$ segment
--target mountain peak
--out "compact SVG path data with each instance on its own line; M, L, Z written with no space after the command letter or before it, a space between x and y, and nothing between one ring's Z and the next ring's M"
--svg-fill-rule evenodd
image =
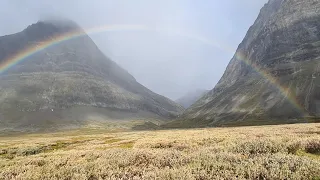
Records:
M66 28L81 29L81 27L74 21L67 18L57 17L50 17L48 18L42 19L37 22L36 24L39 23L46 24L50 24L56 26L54 27Z
M0 128L25 129L33 130L40 128L46 129L64 127L73 128L99 121L134 118L140 119L161 118L167 119L178 115L183 109L182 107L167 98L154 93L140 84L126 71L104 55L89 36L85 35L70 39L66 33L79 30L79 25L69 20L48 19L31 25L21 32L0 38L0 62L11 63L13 57L18 57L20 61L0 75L0 118ZM55 44L55 36L61 36L66 38ZM31 56L16 56L24 52ZM39 47L34 51L34 46Z
M28 26L24 31L27 35L28 37L37 39L42 38L47 38L52 36L70 32L84 32L84 30L75 22L71 20L62 18L50 18L52 19L39 20L38 22Z
M195 126L200 126L199 122L210 124L212 126L231 124L235 125L244 124L251 125L271 123L298 122L305 122L305 119L311 117L316 118L320 118L320 88L320 50L320 1L316 0L269 0L269 2L262 8L258 17L247 33L244 39L238 48L236 54L242 54L241 58L235 55L230 62L223 76L215 88L206 95L184 113L183 118L191 120Z

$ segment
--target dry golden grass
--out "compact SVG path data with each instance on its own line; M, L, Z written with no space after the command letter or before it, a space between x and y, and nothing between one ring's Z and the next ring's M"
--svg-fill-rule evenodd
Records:
M238 179L320 179L320 124L298 124L290 125L255 127L223 128L153 131L104 133L98 130L83 132L73 132L49 134L28 135L17 137L0 137L0 179L133 179Z

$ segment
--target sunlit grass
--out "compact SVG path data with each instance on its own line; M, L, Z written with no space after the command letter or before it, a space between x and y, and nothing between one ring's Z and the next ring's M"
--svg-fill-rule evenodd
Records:
M48 134L40 134L6 137L0 137L0 179L291 179L316 179L320 177L320 132L320 124L296 124L290 125L251 127L198 129L182 130L143 131L135 132L109 132L103 129L90 129Z

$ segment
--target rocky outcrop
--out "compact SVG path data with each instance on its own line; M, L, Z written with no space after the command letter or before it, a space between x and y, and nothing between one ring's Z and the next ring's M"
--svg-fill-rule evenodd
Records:
M134 77L104 55L89 37L83 31L80 27L73 22L69 21L46 21L34 24L22 31L16 34L0 37L0 63L3 63L12 57L28 48L38 45L40 49L44 42L53 41L57 37L66 37L61 39L68 39L50 46L33 54L0 75L0 128L5 129L23 129L28 128L35 129L40 128L73 127L77 127L90 121L110 119L140 118L144 117L171 118L176 116L184 109L172 101L164 97L154 93L137 82ZM82 32L84 35L74 38L68 38L68 34L74 34L74 32Z
M257 124L274 123L295 122L299 119L304 119L308 117L314 117L316 118L320 116L320 1L316 0L269 0L269 2L262 8L258 17L254 24L249 30L243 41L239 46L235 55L230 62L222 78L213 90L212 90L184 113L183 118L187 120L189 125L194 126L214 126L230 124L249 124L253 125ZM180 124L184 124L182 120Z

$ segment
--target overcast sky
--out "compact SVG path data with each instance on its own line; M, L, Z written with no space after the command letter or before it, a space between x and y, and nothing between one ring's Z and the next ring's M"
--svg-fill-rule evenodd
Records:
M198 89L212 89L222 75L237 47L256 18L262 6L268 0L29 0L0 0L0 35L11 34L22 30L29 25L43 19L53 16L65 17L75 21L85 29L116 24L124 25L128 24L143 25L158 30L152 31L109 31L90 35L102 51L109 57L131 73L139 82L155 92L166 96L174 100L190 91ZM213 44L218 44L225 48L219 48Z

